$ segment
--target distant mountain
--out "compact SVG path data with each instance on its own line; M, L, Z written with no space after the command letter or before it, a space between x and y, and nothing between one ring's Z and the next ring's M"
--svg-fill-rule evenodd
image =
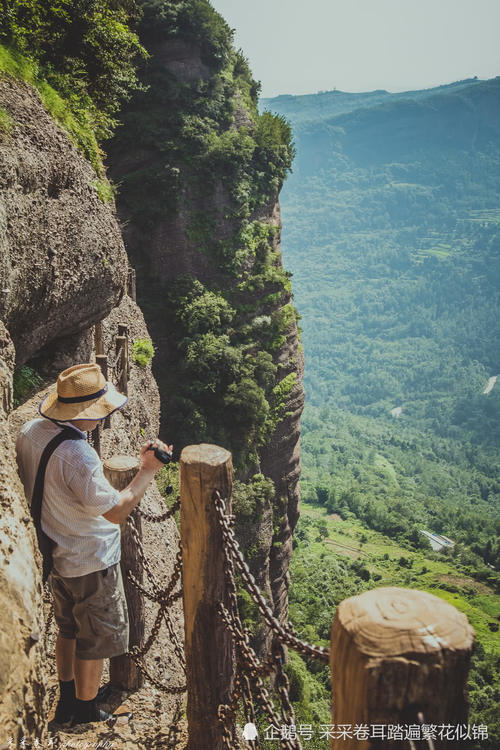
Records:
M372 107L388 100L396 101L400 99L414 99L425 98L430 94L443 93L451 90L455 92L481 82L476 78L472 78L437 87L406 92L393 93L383 90L376 90L371 92L353 93L336 90L320 92L316 94L298 95L282 95L272 98L264 98L260 100L261 109L267 109L283 115L293 122L295 126L308 120L317 121L321 119L326 119L358 109L368 107Z
M436 344L442 357L433 360L434 386L440 382L438 372L474 361L488 376L500 373L500 352L496 344L499 331L500 243L500 77L489 81L470 80L419 92L354 94L332 92L302 97L281 97L263 102L291 118L297 150L293 173L281 194L285 254L295 276L295 296L304 320L304 345L308 356L307 378L315 380L328 362L328 374L322 380L322 388L343 402L347 391L351 407L376 410L382 399L413 399L423 404L428 397L408 363L389 357L386 342L390 340L407 354ZM370 396L371 382L364 377L364 386L348 382L343 347L356 347L356 336L369 334L371 348L384 341L386 355L381 354L384 375L377 399ZM452 385L441 388L445 401L465 384L455 374ZM337 116L324 116L338 103ZM343 321L342 329L331 323ZM349 340L345 335L348 317ZM315 400L316 389L308 397Z
M373 448L395 468L399 486L419 487L419 493L407 490L422 522L437 525L436 517L444 519L450 536L475 546L477 552L493 560L486 546L500 528L500 389L497 382L487 396L482 391L500 370L500 77L489 81L467 80L429 90L391 94L382 91L365 94L326 93L302 97L281 97L261 103L291 119L297 151L293 172L282 192L283 245L287 266L293 271L295 300L302 317L307 402L304 423L303 453L306 483L336 482L355 486L373 470L364 461ZM333 476L332 442L344 446L343 469ZM433 478L427 487L422 480L423 461L431 461L424 473Z

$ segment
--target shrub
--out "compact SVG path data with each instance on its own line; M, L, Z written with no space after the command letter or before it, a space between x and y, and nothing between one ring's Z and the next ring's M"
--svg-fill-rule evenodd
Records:
M13 380L13 403L16 408L22 401L26 400L29 395L38 388L40 387L43 381L39 374L34 369L27 365L23 365L19 370L14 373Z
M155 351L154 347L151 341L147 339L139 338L133 341L132 348L132 359L140 365L144 367L150 363L154 355Z

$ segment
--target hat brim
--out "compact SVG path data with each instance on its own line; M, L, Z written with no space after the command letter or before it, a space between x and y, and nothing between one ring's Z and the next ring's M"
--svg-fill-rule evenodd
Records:
M69 404L58 401L58 393L54 392L47 395L40 404L39 409L39 413L43 416L49 419L61 421L70 421L79 419L96 420L104 419L118 409L124 406L128 402L128 397L118 392L113 384L107 381L107 390L105 394L91 401L87 401L79 403Z

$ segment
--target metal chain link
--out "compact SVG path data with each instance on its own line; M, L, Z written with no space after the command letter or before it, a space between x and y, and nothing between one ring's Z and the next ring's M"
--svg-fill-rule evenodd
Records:
M139 591L150 600L163 605L164 604L169 605L182 596L182 588L177 593L171 594L177 582L181 581L181 588L182 586L182 549L181 542L179 539L178 550L176 556L176 560L171 578L165 588L161 589L158 587L156 591L152 592L148 591L138 580L134 574L129 570L127 574L128 578Z
M243 701L245 717L247 723L251 723L255 725L256 722L255 717L255 712L249 677L245 674L243 677ZM252 750L257 750L257 744L256 740L246 740Z
M284 647L282 643L275 644L275 659L277 666L277 675L276 679L277 689L280 696L281 704L281 714L285 725L296 725L296 720L295 713L289 699L289 694L290 684L287 676L284 670L284 666L286 659Z
M132 516L128 516L127 523L137 547L138 552L149 580L153 589L153 593L150 598L161 606L165 598L165 593L158 584L149 564L136 526ZM183 668L185 669L185 661L184 652L178 639L174 629L166 605L163 609L163 617L176 654ZM182 564L182 559L180 549L177 554L177 560L176 567L181 568ZM170 582L174 586L175 580L175 568L174 573Z
M168 509L162 514L155 514L145 511L138 506L137 505L136 510L140 516L147 520L151 522L162 522L166 520L174 515L176 511L180 510L181 504L180 497L177 498L169 509Z
M281 703L281 715L285 722L295 723L295 716L288 697L289 684L288 679L283 670L284 651L281 645L265 662L260 662L251 646L248 631L242 624L238 608L235 574L236 550L239 552L233 529L235 517L224 513L225 507L220 494L216 490L214 498L223 537L224 571L229 602L229 611L221 601L217 609L232 636L239 656L237 663L237 675L243 687L242 693L245 715L249 716L254 713L250 683L251 681L259 703L271 722L276 727L280 725L280 719L276 713L272 702L262 680L264 673L268 675L278 666L278 692ZM227 710L222 712L224 723L224 738L230 735L234 712ZM301 750L300 738L296 737L294 742L283 737L280 746L286 750ZM252 748L256 746L252 742L248 744ZM242 561L246 565L244 559L240 553Z
M257 669L258 663L255 653L252 648L239 640L240 636L239 628L235 627L228 611L223 604L219 604L219 612L228 629L238 643L240 650L240 654L243 668L248 675L253 685L259 701L271 724L277 727L280 726L281 720L275 711L274 707L267 691ZM301 744L297 737L296 744L292 744L289 740L281 739L281 747L287 750L301 750Z
M233 727L234 719L238 706L239 699L241 698L243 688L241 680L241 674L237 670L235 677L232 693L228 704L219 704L218 709L218 719L222 726L222 738L224 746L227 750L233 750L232 740L233 738Z
M225 504L219 492L215 490L213 496L224 543L228 547L245 584L248 592L268 625L278 640L308 657L312 657L328 665L329 659L329 650L322 647L313 646L298 638L296 631L290 623L283 625L277 620L258 587L243 556L231 526L231 517L225 514Z
M144 665L139 656L133 650L128 652L128 654L134 661L139 669L145 676L156 688L165 693L176 694L186 693L187 685L179 686L169 686L165 685L150 673Z

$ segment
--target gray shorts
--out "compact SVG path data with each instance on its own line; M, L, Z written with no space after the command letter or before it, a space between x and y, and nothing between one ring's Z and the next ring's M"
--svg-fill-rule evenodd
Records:
M53 571L50 577L51 587L53 592L55 617L61 637L68 639L76 639L76 656L81 659L96 659L113 657L125 653L128 649L129 628L127 607L119 562L109 568L78 577L62 577Z

